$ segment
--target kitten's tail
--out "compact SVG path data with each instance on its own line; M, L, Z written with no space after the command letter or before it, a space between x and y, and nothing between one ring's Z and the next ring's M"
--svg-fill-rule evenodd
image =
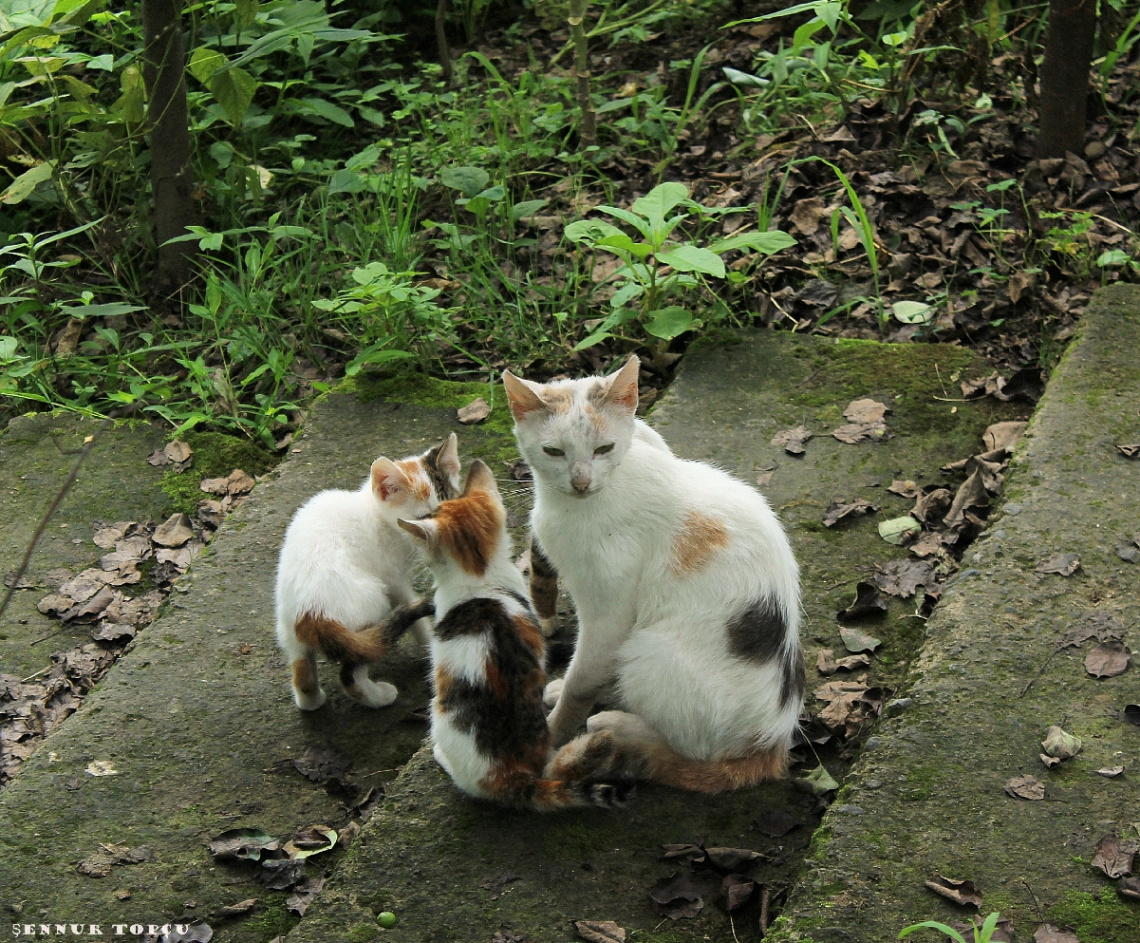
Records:
M307 614L298 619L295 630L298 641L312 648L318 649L329 659L341 662L346 667L379 660L419 619L436 614L434 601L429 598L405 604L396 608L381 622L357 631L350 630L337 620Z
M564 808L591 806L605 808L622 808L635 796L636 788L632 778L611 774L617 765L616 746L612 734L605 732L581 736L563 748L548 765L544 778L537 780L530 804L539 811L551 811ZM559 764L559 759L569 749L577 762Z

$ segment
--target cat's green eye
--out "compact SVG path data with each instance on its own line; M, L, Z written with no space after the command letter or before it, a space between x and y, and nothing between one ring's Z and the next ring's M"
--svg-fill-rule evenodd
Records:
M555 447L543 446L543 451L548 455L556 457L561 457L565 455L564 450Z
M597 447L594 451L594 455L603 455L608 453L612 451L615 445L611 443Z

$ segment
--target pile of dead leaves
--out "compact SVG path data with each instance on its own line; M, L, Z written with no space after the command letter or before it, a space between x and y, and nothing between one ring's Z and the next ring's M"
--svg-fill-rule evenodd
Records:
M53 727L77 709L83 697L105 673L139 631L155 619L163 602L212 538L226 513L240 504L254 487L254 479L238 468L226 478L203 479L200 488L212 497L201 499L193 517L177 512L160 524L149 521L93 522L92 542L103 553L94 564L77 573L62 568L49 571L37 581L20 578L17 589L49 588L37 606L40 612L60 620L63 629L88 624L93 642L68 652L55 652L49 670L26 679L0 674L0 787L7 782ZM173 441L147 458L150 464L182 472L191 466L194 454L186 442Z

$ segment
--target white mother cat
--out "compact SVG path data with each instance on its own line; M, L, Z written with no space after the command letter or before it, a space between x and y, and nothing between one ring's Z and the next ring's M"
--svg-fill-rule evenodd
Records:
M804 674L799 637L799 571L784 531L762 494L714 466L677 458L659 435L636 417L639 361L633 356L616 375L538 384L503 373L520 450L533 472L536 490L531 528L546 557L562 578L578 612L580 634L563 683L547 689L559 698L549 720L555 748L570 741L610 683L621 709L590 716L588 730L612 730L622 750L623 767L606 771L707 793L736 788L783 775L803 700Z

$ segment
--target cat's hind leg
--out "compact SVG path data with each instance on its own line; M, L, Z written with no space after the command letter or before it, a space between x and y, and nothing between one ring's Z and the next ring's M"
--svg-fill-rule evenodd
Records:
M292 686L295 703L302 710L309 711L316 710L326 702L325 692L320 688L317 672L317 663L315 653L310 650L298 654L291 663L292 677Z
M386 707L395 701L398 694L396 687L388 683L372 681L368 676L368 664L345 664L341 668L340 678L347 694L354 700L366 706L374 708Z

